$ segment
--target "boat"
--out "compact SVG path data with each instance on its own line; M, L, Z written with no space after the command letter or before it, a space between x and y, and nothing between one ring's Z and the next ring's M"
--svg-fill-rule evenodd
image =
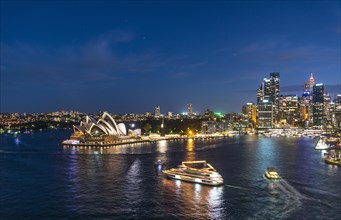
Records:
M265 173L265 177L269 179L279 179L281 178L277 172L274 167L268 167Z
M160 160L158 160L154 162L154 166L163 166L164 164L164 162L163 161L159 159Z
M325 159L325 163L334 165L341 166L341 159L339 158L328 157L326 158Z
M213 166L208 163L204 160L200 160L202 161L183 161L181 165L180 164L177 168L173 168L166 170L161 171L166 175L166 177L170 178L189 182L202 184L206 185L217 186L223 184L223 179L221 175L213 168Z

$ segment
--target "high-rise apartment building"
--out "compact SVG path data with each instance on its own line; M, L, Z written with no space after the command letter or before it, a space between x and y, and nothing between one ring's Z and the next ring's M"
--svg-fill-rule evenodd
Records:
M154 116L156 117L160 117L161 113L160 110L160 106L156 106L155 108L155 112Z
M173 118L173 112L168 112L167 116L168 116L169 119Z
M187 111L188 117L192 117L193 113L192 105L190 102L187 106Z

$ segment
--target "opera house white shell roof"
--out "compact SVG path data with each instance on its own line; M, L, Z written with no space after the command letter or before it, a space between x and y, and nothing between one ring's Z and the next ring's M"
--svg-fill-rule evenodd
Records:
M127 135L127 130L125 124L122 123L116 124L115 120L111 117L109 113L105 112L104 112L101 118L97 121L87 115L84 123L83 120L79 126L73 126L74 130L74 133L88 134L92 136L103 135L112 135L123 136Z

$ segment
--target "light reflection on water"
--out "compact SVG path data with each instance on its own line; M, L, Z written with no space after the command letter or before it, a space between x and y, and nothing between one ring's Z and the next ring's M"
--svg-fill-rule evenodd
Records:
M180 215L182 218L189 219L199 218L200 219L224 219L223 212L223 199L224 187L222 186L215 187L203 185L195 183L196 184L165 178L162 181L163 186L162 189L165 195L175 195L175 199L174 197L170 198L176 203L180 205L177 206Z
M278 219L332 219L340 213L335 207L340 207L340 191L336 186L341 185L341 176L339 167L325 164L320 152L313 149L315 140L307 138L264 138L260 136L239 136L231 138L210 140L167 141L154 144L141 144L102 148L64 148L56 144L70 135L56 132L40 133L34 136L20 136L21 144L15 145L13 137L1 136L0 155L1 202L0 213L7 219L21 219L25 218L38 219L43 216L47 218L67 218L147 219L268 219L274 216ZM224 178L224 186L213 187L164 178L162 171L153 165L159 159L163 160L167 169L178 165L185 160L208 160ZM270 165L276 167L285 181L272 183L263 178L264 170Z
M162 141L159 141L156 143L157 151L161 153L166 153L168 149L168 141L164 140L160 140Z
M195 160L195 143L193 139L188 139L186 146L186 153L185 160L187 161L191 161Z

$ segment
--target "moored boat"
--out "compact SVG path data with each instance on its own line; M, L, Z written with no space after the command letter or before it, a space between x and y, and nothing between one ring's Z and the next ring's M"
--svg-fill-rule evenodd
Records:
M266 171L265 172L265 177L269 179L279 179L281 178L277 172L274 167L268 167Z
M196 183L208 185L217 186L223 184L223 179L221 175L214 169L212 165L211 165L205 161L183 161L182 164L177 167L179 168L174 168L162 171L167 177L179 180Z
M334 165L341 166L341 159L340 158L336 158L329 157L325 158L325 163Z

